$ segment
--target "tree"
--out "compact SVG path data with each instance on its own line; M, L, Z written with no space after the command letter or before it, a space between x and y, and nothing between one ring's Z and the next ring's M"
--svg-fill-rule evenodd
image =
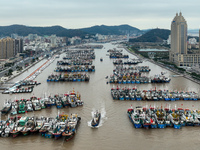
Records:
M8 72L8 76L12 75L13 70L11 69L9 69Z
M34 57L31 61L31 63L34 63L35 62L35 58Z
M23 68L20 66L18 66L16 67L17 71L21 71Z

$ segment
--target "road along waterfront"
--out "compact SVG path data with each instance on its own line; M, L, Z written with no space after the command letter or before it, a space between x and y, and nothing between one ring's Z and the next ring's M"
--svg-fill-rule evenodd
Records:
M6 138L1 138L0 143L1 149L13 149L17 150L25 148L32 150L39 149L59 149L86 150L90 149L97 150L101 149L108 150L114 150L118 149L129 150L130 148L139 149L155 149L153 150L162 149L199 149L199 135L200 127L185 127L180 130L176 130L172 128L147 130L143 129L138 130L134 128L127 115L127 109L132 105L134 107L139 105L143 106L148 105L164 106L170 104L173 108L176 106L181 106L185 108L189 108L200 109L200 101L176 101L172 102L160 101L152 102L142 101L125 101L113 100L111 96L110 91L113 85L111 84L106 84L107 80L105 77L111 75L114 69L113 60L106 56L108 49L122 49L124 54L128 54L129 53L122 48L117 48L118 45L114 45L110 43L106 43L102 49L95 49L96 59L94 60L95 72L90 73L90 82L53 82L47 83L46 80L49 74L53 73L57 62L56 60L38 75L36 79L41 85L35 87L33 92L25 94L0 95L1 97L0 104L3 105L5 99L13 99L29 98L34 95L35 96L40 97L44 95L44 93L50 94L65 93L72 90L78 91L81 95L84 105L76 108L67 108L59 109L60 113L64 112L69 114L74 113L78 113L81 117L81 121L76 136L71 140L67 142L62 139L57 140L51 139L47 139L38 135L19 136L15 138L10 137ZM124 85L127 86L133 87L137 86L138 89L142 90L154 88L160 89L192 91L199 92L199 85L183 77L171 78L171 82L166 84L142 84ZM88 121L92 119L91 112L95 109L101 110L103 113L103 125L97 129L93 129L88 126ZM142 61L144 62L137 65L145 66L150 66L151 71L145 74L148 76L152 76L166 71L166 76L174 75L174 73L162 67L156 65L148 61ZM30 116L32 115L41 116L51 116L55 117L58 113L58 109L55 107L39 111L35 111L26 115ZM25 78L44 63L47 60L43 60L22 74L10 81L11 82L15 82ZM133 55L129 54L130 58L137 58ZM58 60L62 60L63 54ZM8 117L2 115L2 119ZM99 60L103 57L103 61Z
M174 69L168 67L164 64L160 63L162 62L157 62L151 59L146 59L145 57L146 60L152 63L161 67L165 68L165 69L175 73L175 74L180 75L196 83L200 84L200 81L193 78L189 75L185 74L182 74L177 71L176 71L175 67ZM129 50L127 47L124 47L124 48L127 52L132 54L133 55L134 55L139 58L142 59L142 57Z

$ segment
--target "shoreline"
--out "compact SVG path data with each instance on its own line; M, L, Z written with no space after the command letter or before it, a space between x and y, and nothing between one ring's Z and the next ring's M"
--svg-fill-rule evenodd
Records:
M1 85L5 84L16 77L20 75L35 65L44 59L45 59L43 56L42 58L30 65L18 73L14 75L11 76L11 77L4 81L0 81L2 82Z
M140 59L144 59L154 64L164 68L170 71L179 75L183 75L181 76L192 81L198 84L200 84L200 81L196 80L189 76L185 74L180 73L164 65L154 61L147 58L145 58L136 54L137 53L132 52L126 47L123 46L124 49L129 53L135 56Z

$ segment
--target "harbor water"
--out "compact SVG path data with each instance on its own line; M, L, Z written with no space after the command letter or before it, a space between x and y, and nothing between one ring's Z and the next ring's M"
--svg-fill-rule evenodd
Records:
M62 150L66 149L73 150L127 150L132 149L136 150L151 149L155 150L166 149L174 150L181 149L198 149L200 144L200 127L184 127L180 130L172 128L160 129L135 129L128 117L127 110L131 105L134 107L139 105L141 106L152 105L161 107L170 106L171 108L180 107L194 109L200 109L200 101L175 101L171 102L161 101L153 101L149 102L143 101L121 101L112 99L110 91L114 84L107 83L108 79L104 77L109 76L113 73L114 66L113 63L113 59L109 58L107 50L115 48L123 50L123 54L129 54L129 58L135 58L137 57L129 53L122 48L118 48L118 45L114 45L110 43L106 43L102 49L95 49L96 59L92 62L95 67L95 72L90 73L90 82L46 82L47 76L53 73L56 66L57 60L62 60L63 54L58 58L37 76L36 81L41 84L34 87L33 93L19 94L1 94L0 104L2 108L5 99L12 99L10 100L26 98L28 99L32 96L43 97L45 93L52 96L56 94L64 94L70 91L74 90L79 92L85 105L74 108L69 108L57 109L55 106L50 109L46 109L29 113L23 115L33 116L50 116L55 117L58 113L65 113L69 114L74 113L78 113L81 118L81 122L78 127L75 137L71 140L67 142L63 139L54 140L45 138L37 134L24 136L21 135L15 138L10 137L4 138L0 137L0 146L1 150L7 149L11 150L13 149L18 150L25 149L34 150L39 149L48 150L53 149ZM171 77L171 83L135 84L120 84L120 87L128 87L132 88L136 86L140 90L159 89L187 91L194 91L200 93L200 85L193 82L180 76L178 77ZM139 63L140 66L148 66L152 70L144 75L148 76L153 76L162 72L164 72L167 77L175 74L148 61L143 61L143 63ZM92 118L92 113L97 109L102 112L102 121L97 129L91 128L89 121L90 122ZM9 82L15 82L24 79L43 64L47 60L43 60L35 65L33 67L11 81ZM5 119L10 116L1 116L1 119ZM103 61L99 60L103 57Z

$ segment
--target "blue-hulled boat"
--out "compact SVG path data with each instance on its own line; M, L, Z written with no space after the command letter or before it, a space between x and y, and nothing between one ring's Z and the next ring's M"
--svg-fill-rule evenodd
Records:
M97 110L94 114L91 124L92 127L97 127L99 125L101 117L101 113L98 111Z
M141 128L142 126L141 122L142 122L141 118L140 117L140 111L143 109L140 107L136 107L134 111L132 107L128 109L127 112L129 118L133 124L135 128Z
M158 128L158 123L157 125L155 116L151 116L150 120L151 124L151 128Z
M173 114L172 112L171 117L171 121L173 125L174 128L177 129L181 129L182 127L179 114L176 114L178 113L174 111L176 110L172 109Z
M68 120L67 124L66 129L62 134L63 137L65 137L65 140L68 141L72 139L75 135L78 127L79 122L80 124L81 117L80 117L76 114L72 114L70 118L68 118Z
M67 125L66 123L67 121L63 122L57 122L56 128L55 129L53 133L54 138L57 139L61 137L62 137L62 133L65 132Z

